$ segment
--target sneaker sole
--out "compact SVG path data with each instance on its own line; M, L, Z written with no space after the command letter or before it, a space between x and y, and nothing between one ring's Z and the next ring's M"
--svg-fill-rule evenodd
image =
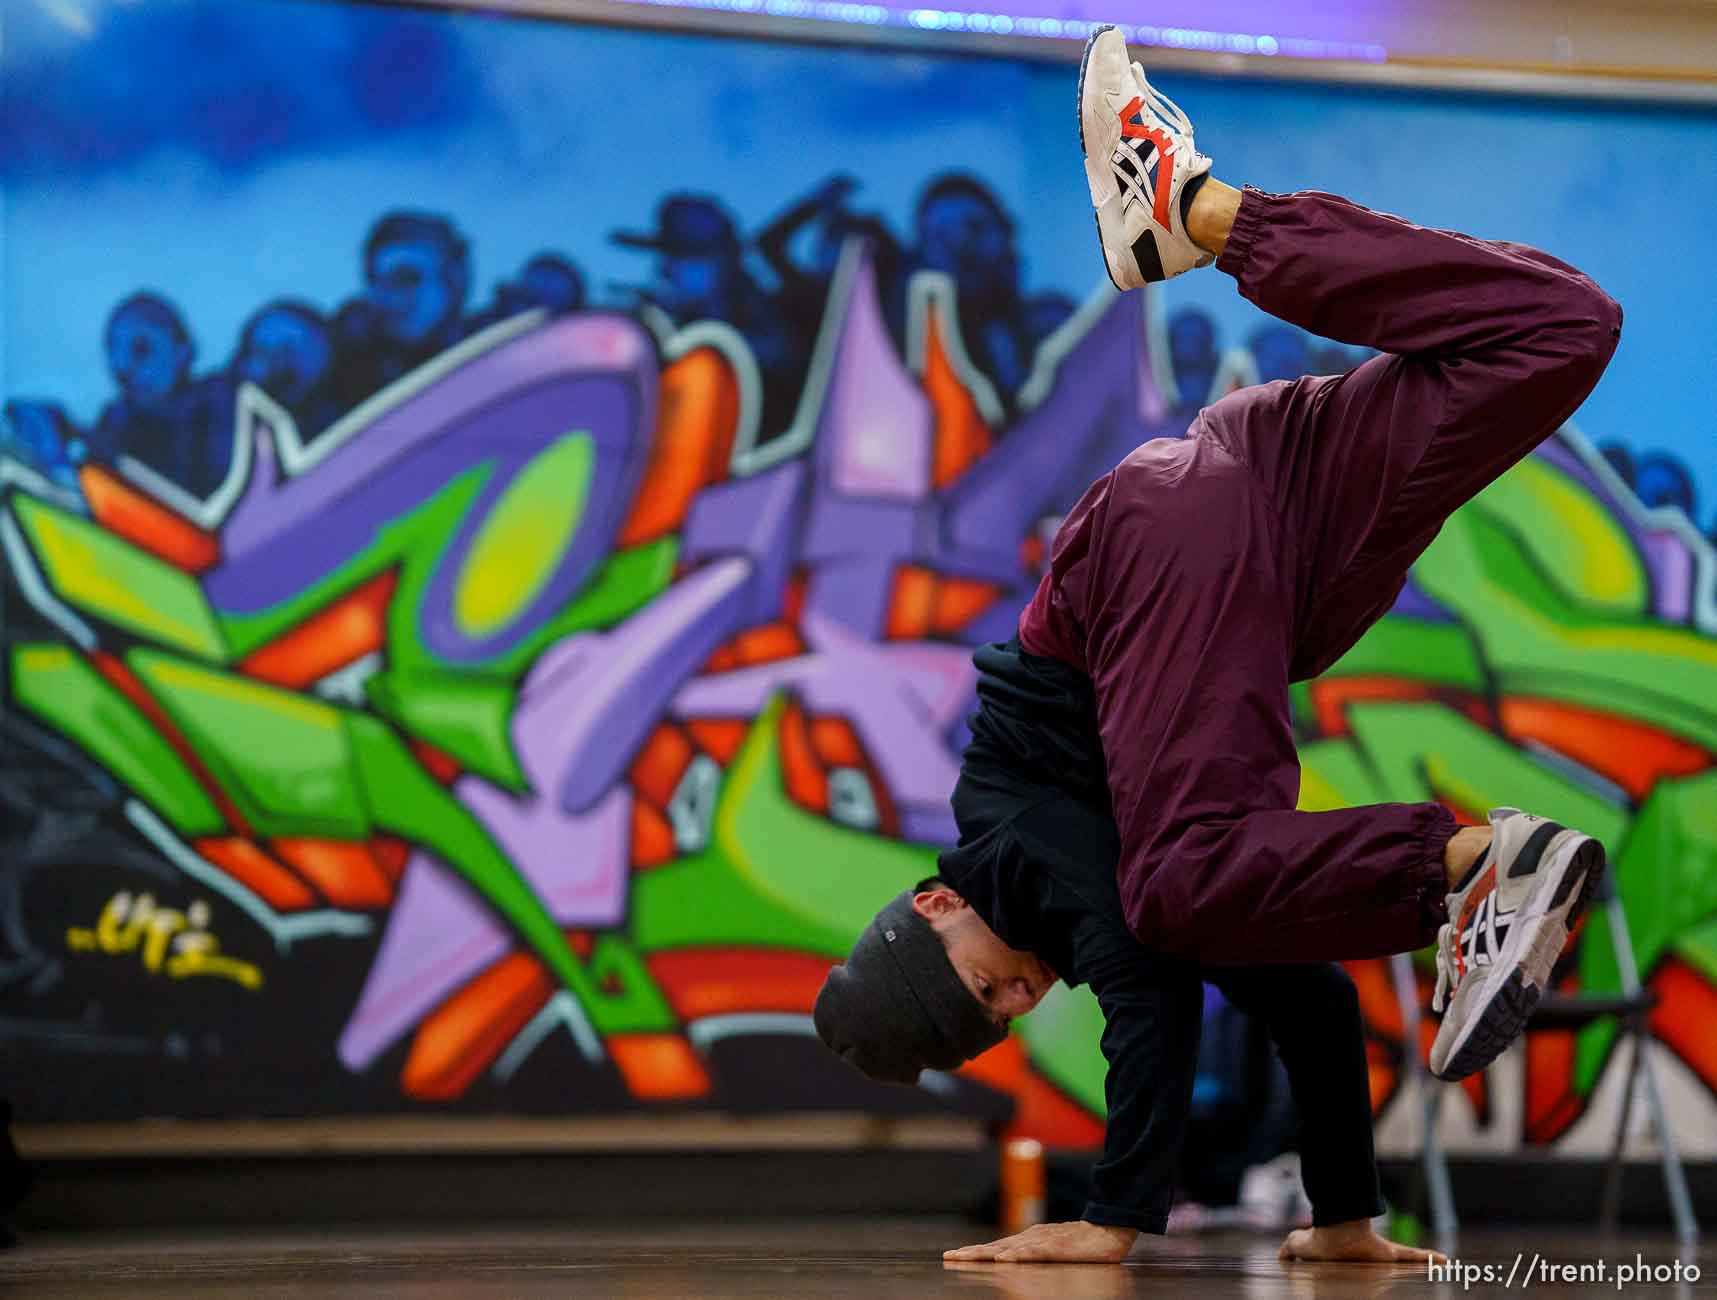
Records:
M1084 121L1084 90L1088 65L1095 43L1100 36L1116 28L1111 24L1104 24L1093 29L1087 38L1082 55L1079 73L1076 100L1076 125L1082 159L1088 157L1085 140ZM1093 216L1106 273L1118 293L1127 291L1117 280L1110 264L1108 248L1103 236L1100 218L1094 210Z
M1541 1000L1569 934L1583 914L1608 862L1600 842L1577 831L1567 831L1547 854L1555 878L1538 891L1538 902L1511 934L1500 968L1513 966L1504 977L1493 972L1462 1035L1456 1039L1444 1069L1431 1072L1445 1081L1458 1081L1486 1067L1519 1036Z
M1116 29L1114 24L1103 24L1093 29L1089 35L1083 50L1079 73L1076 103L1076 125L1082 157L1086 153L1083 121L1084 113L1084 88L1089 60L1097 39L1106 33Z

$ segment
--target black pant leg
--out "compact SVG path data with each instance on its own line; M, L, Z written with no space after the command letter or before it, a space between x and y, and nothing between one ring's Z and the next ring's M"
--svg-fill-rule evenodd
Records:
M1203 973L1237 1009L1263 1020L1286 1068L1299 1117L1303 1182L1314 1211L1314 1223L1324 1225L1371 1217L1383 1210L1376 1166L1368 1069L1358 995L1350 976L1337 964L1298 964L1277 966L1209 967Z

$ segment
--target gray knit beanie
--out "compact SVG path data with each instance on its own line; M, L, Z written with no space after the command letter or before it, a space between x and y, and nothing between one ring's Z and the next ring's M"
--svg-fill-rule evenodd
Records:
M936 931L912 906L914 891L908 889L885 906L859 938L845 963L832 968L814 1004L814 1025L824 1044L868 1077L880 1081L914 1085L922 1068L952 1069L1003 1041L1008 1033L974 997L955 970Z

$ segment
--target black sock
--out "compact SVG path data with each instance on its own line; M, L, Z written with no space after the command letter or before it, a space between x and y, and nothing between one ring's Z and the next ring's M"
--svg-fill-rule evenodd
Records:
M1207 171L1185 182L1179 200L1179 209L1184 228L1188 218L1192 204L1198 192L1209 178L1211 174Z

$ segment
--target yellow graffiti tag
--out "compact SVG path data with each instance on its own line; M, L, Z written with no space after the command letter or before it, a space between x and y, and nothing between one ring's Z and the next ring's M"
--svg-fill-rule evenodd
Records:
M93 928L69 927L65 939L71 951L98 951L115 955L140 951L142 963L151 974L165 973L171 980L205 976L229 979L252 991L262 986L263 978L259 968L251 963L219 953L219 939L209 931L210 911L206 901L196 900L184 911L159 906L148 892L135 897L123 890L110 898Z

